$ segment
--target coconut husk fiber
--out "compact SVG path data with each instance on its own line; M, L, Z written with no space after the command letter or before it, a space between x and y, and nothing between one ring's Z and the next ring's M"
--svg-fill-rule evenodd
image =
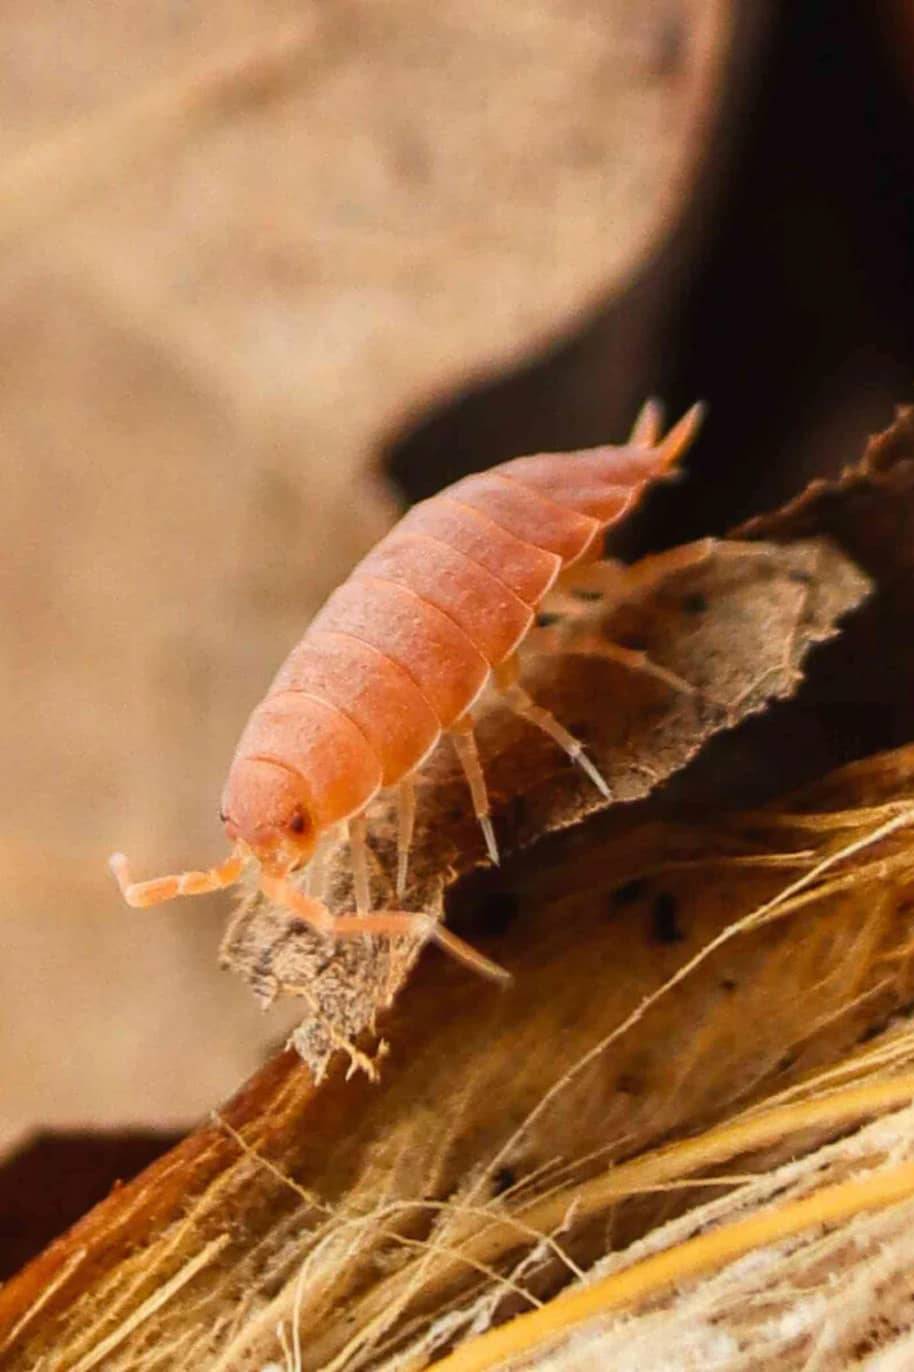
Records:
M906 1102L912 935L912 753L907 747L872 756L758 805L741 782L753 752L763 754L769 775L796 775L793 715L833 672L840 639L811 655L809 683L799 682L800 662L846 616L845 640L899 576L858 550L865 572L849 556L848 539L835 521L824 538L813 526L724 552L718 545L615 610L593 602L618 636L637 625L651 662L686 677L686 663L698 674L691 693L616 663L546 659L542 689L562 691L620 797L604 810L562 759L494 712L483 735L507 862L498 875L468 871L481 855L475 836L442 823L419 843L469 855L464 873L453 872L446 917L515 974L508 992L480 981L435 951L425 952L388 1010L370 1009L375 1022L309 1068L295 1047L278 1056L205 1126L97 1209L0 1292L1 1352L10 1367L113 1368L422 1367L447 1357L486 1367L488 1337L521 1339L511 1351L547 1366L537 1340L550 1347L589 1319L675 1295L678 1280L725 1269L749 1244L780 1241L898 1203L907 1175L837 1199L810 1174L777 1222L731 1232L781 1196L734 1189ZM905 415L839 489L869 491L870 511L904 504L910 419ZM635 1248L699 1205L734 1195L735 1210L715 1212L707 1230L727 1235L694 1256L702 1224L681 1230L682 1268L642 1269L655 1250ZM606 1296L608 1254L630 1284ZM607 1310L566 1306L581 1288ZM455 782L447 772L431 780L431 802ZM609 672L615 690L595 689L593 672ZM654 770L637 780L638 748ZM529 1320L552 1310L545 1336ZM638 724L652 700L651 725Z
M204 1128L101 1207L0 1293L8 1366L34 1366L43 1351L54 1366L262 1368L298 1330L301 1368L422 1366L495 1322L523 1333L525 1316L613 1250L634 1263L645 1250L629 1248L710 1194L716 1197L907 1099L914 1088L909 1075L882 1094L838 1099L850 1084L883 1082L909 1067L912 1035L904 1017L911 993L914 756L909 750L864 762L827 779L822 792L790 797L760 812L708 814L691 824L647 821L595 850L575 844L574 881L534 877L516 893L526 937L515 968L524 1000L478 985L446 961L408 986L384 1022L387 1049L377 1084L336 1055L319 1089L293 1050L278 1058ZM822 1109L747 1127L760 1111L815 1101ZM741 1217L755 1193L741 1192L734 1214Z

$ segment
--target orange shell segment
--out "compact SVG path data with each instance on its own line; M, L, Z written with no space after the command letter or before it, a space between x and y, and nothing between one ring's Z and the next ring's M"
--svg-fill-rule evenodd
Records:
M352 577L332 594L313 622L312 631L347 633L377 649L411 677L434 712L443 730L464 714L482 690L489 673L489 665L475 646L450 618L419 595L391 582L364 575L358 567Z
M382 784L382 770L380 761L363 734L353 722L330 704L302 693L285 691L268 695L253 712L239 742L233 769L241 759L262 758L273 760L302 777L312 819L320 831L362 810Z
M598 540L602 527L600 521L565 507L516 480L502 475L500 469L465 478L448 489L448 496L461 503L476 508L511 534L561 558L564 565L575 562L591 549Z
M272 691L305 690L337 708L350 718L364 734L381 763L385 787L391 785L415 769L436 744L441 733L436 715L411 677L386 656L356 638L311 629L291 653L275 678Z
M404 516L398 527L399 532L425 534L435 538L468 557L491 573L527 605L535 609L556 580L562 565L561 557L514 535L493 521L479 509L458 502L448 490L439 496L416 505Z
M359 566L359 575L377 576L397 583L417 593L452 619L474 644L491 666L497 665L513 652L533 624L533 611L499 580L466 556L433 537L402 531L399 527L377 545Z

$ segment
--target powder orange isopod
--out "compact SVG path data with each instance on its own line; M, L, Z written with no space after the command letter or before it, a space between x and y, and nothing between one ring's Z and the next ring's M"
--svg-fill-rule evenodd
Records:
M452 736L492 860L498 861L484 781L473 732L471 708L490 681L514 710L550 735L608 796L606 784L579 744L549 712L534 703L518 681L517 656L544 597L569 568L600 559L604 531L630 511L647 485L668 471L693 439L702 415L694 406L662 440L658 408L648 401L627 445L519 458L462 480L411 509L328 600L283 664L241 735L223 790L221 813L233 851L220 866L133 884L122 853L109 862L128 904L140 907L233 885L252 864L262 892L321 931L336 936L424 932L476 969L497 977L505 973L427 915L400 910L370 911L364 811L381 789L396 788L399 806L397 894L403 896L415 813L414 776L445 732ZM319 858L321 843L347 824L354 870L356 913L334 917L318 895L305 893L290 877Z

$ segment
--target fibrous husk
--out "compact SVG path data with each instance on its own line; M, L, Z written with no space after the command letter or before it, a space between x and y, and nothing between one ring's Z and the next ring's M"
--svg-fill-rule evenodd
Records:
M884 1095L828 1107L814 1118L784 1117L764 1135L729 1134L730 1152L707 1139L754 1105L793 1103L909 1065L914 846L914 753L907 749L859 763L762 809L737 811L729 788L690 807L685 799L691 769L678 775L675 814L658 800L615 806L521 850L497 893L468 898L480 945L517 974L509 992L481 983L438 954L429 955L381 1023L387 1053L361 1040L381 1060L378 1084L337 1053L320 1085L293 1050L279 1056L210 1124L96 1211L0 1293L0 1349L14 1369L30 1367L45 1353L64 1369L254 1369L279 1359L293 1324L303 1339L291 1365L309 1368L417 1367L481 1329L542 1301L613 1248L624 1249L718 1184L725 1163L725 1182L816 1144L889 1105ZM571 774L547 749L540 756L544 796ZM664 1147L691 1133L700 1136L671 1159ZM756 661L770 651L749 617ZM764 546L755 553L755 566L783 566ZM598 715L603 701L589 692L585 702ZM660 634L650 650L666 666ZM897 1083L895 1106L911 1087Z
M384 1019L388 1049L377 1085L336 1056L320 1089L293 1051L275 1060L211 1123L98 1210L0 1294L0 1321L10 1368L29 1367L44 1348L65 1368L166 1369L177 1361L213 1369L254 1369L281 1355L276 1329L293 1321L305 1332L301 1367L386 1367L394 1349L415 1348L402 1366L423 1366L431 1351L543 1298L612 1247L624 1247L706 1192L708 1176L739 1176L885 1107L879 1099L777 1127L752 1140L738 1133L726 1149L702 1144L666 1160L665 1141L711 1127L768 1098L794 1101L911 1064L911 1031L883 1028L911 1000L914 754L909 750L847 768L823 788L761 811L630 825L611 840L585 826L564 836L565 857L538 869L535 848L517 874L516 917L493 944L518 974L510 993L478 983L444 959L431 960Z
M785 1136L814 1117L836 1128L870 1111L891 1110L884 1118L753 1177L725 1167L716 1198L653 1230L649 1235L596 1264L588 1276L538 1314L471 1342L440 1364L440 1372L539 1369L543 1372L669 1372L703 1372L713 1366L732 1372L762 1372L773 1367L790 1372L822 1372L851 1367L900 1372L912 1365L914 1326L911 1315L910 1228L914 1212L914 1161L912 1143L914 1076L910 1074L755 1114L729 1128L730 1135ZM725 1128L694 1139L691 1150L729 1161ZM676 1177L676 1148L669 1150L667 1175Z

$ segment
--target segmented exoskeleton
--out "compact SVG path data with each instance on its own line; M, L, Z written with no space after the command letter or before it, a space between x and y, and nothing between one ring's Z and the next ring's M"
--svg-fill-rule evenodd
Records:
M117 853L110 862L128 903L141 906L235 884L248 863L257 863L263 894L330 935L426 931L452 952L491 975L502 971L422 913L370 909L365 827L365 809L381 789L398 788L399 818L397 893L402 899L415 815L413 777L446 732L454 741L493 862L497 852L470 710L490 680L514 710L550 735L608 796L607 785L578 742L547 710L535 704L518 681L517 653L532 627L543 599L569 570L602 557L604 531L631 510L648 484L667 472L693 439L701 417L697 405L661 440L658 408L647 403L627 445L519 458L464 479L410 510L330 597L280 669L241 735L223 792L221 813L233 851L220 867L131 884L125 856ZM311 862L323 839L347 824L353 861L356 914L334 917L320 898L299 888L289 875Z

